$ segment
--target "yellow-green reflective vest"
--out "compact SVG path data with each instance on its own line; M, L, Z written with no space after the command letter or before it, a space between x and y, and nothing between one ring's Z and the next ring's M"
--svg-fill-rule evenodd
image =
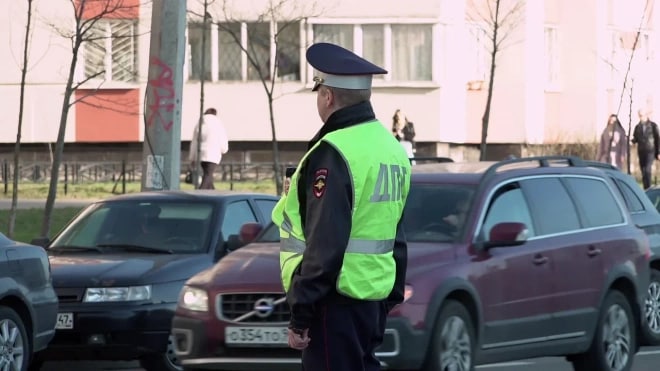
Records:
M288 293L295 270L301 263L306 244L301 221L298 196L298 186L299 172L307 157L323 141L329 143L342 155L351 176L353 192L352 224L349 241L345 251L343 263L336 285L337 292L349 297L362 300L382 300L389 295L394 286L396 268L393 253L397 224L402 214L410 185L411 166L405 150L389 131L378 120L337 130L327 134L303 156L298 167L292 177L288 193L281 198L272 212L272 219L280 228L280 264L283 287Z

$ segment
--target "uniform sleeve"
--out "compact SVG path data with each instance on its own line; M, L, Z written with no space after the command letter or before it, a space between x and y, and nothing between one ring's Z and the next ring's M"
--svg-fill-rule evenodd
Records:
M395 283L392 291L387 300L388 311L392 309L395 305L402 303L404 299L406 270L407 268L407 244L403 226L403 216L397 225L397 229L394 246L393 255L396 265L396 272Z
M343 263L343 258L349 239L352 222L352 207L353 199L351 180L347 166L339 153L330 145L323 142L310 154L304 168L304 177L299 185L299 197L301 201L301 209L306 246L301 265L294 275L288 299L292 314L290 326L299 329L309 328L313 313L313 306L335 289L337 279Z

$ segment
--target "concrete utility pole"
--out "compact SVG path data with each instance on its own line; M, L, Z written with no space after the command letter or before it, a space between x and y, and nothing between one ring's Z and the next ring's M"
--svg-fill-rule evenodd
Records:
M180 183L181 141L181 123L183 72L185 52L186 0L152 0L152 9L151 33L145 119L145 135L143 147L142 191L157 190L179 189Z

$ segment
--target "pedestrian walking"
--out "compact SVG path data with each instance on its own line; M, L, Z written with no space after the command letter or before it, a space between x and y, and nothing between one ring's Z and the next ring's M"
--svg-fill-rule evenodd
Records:
M214 175L216 168L220 163L223 155L228 152L228 138L223 124L217 116L217 110L214 108L210 108L205 111L203 116L196 126L194 130L190 148L189 159L192 170L201 166L203 173L202 181L198 189L215 189L214 184Z

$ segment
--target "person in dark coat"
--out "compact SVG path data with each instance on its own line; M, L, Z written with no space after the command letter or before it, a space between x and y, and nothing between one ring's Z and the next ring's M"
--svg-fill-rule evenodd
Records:
M644 189L650 188L651 183L654 161L660 158L660 137L657 124L649 119L648 111L641 109L638 111L640 121L635 127L633 133L632 143L637 145L637 151Z

